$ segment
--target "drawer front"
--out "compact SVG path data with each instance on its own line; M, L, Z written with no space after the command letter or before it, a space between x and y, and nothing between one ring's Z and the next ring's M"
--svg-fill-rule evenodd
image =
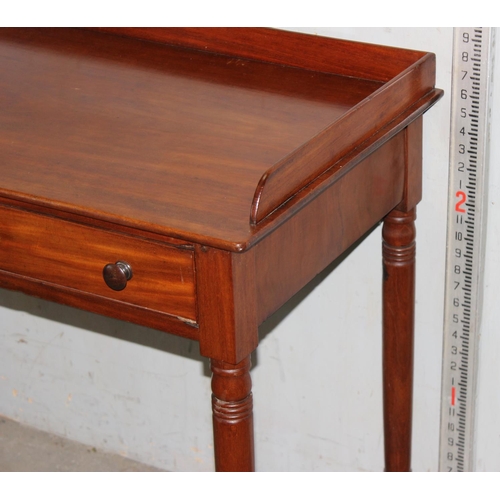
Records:
M194 269L194 251L89 227L52 217L6 207L0 207L0 269L23 276L31 278L158 311L195 322L197 318ZM108 264L114 264L121 261L130 265L132 276L123 290L115 291L108 286L103 277L103 269Z

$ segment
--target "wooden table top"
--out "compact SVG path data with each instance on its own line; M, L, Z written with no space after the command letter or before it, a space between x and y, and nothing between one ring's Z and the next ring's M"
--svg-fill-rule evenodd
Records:
M0 196L48 206L66 212L138 228L173 237L230 248L249 240L257 229L248 221L257 186L264 175L315 140L383 86L384 81L309 70L77 29L1 29L0 34L0 187ZM370 133L361 129L358 139Z

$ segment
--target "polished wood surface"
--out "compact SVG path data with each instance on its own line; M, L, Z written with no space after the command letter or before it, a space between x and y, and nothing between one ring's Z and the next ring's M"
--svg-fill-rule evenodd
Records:
M272 166L261 178L255 192L252 207L251 219L254 224L262 220L281 204L355 147L391 123L390 129L394 130L394 119L406 111L416 102L434 92L435 61L434 54L361 43L353 44L351 42L288 32L260 29L234 29L222 28L207 30L196 28L154 29L100 28L105 31L155 41L177 44L246 59L254 59L306 69L351 77L346 83L349 87L360 79L378 82L379 88L370 95L370 99L354 106L351 111L340 116L319 134ZM357 107L362 105L365 119L360 122ZM349 91L359 92L353 86Z
M412 229L415 207L422 195L422 115L443 93L434 87L435 60L432 54L266 29L162 29L97 28L91 29L0 29L0 286L198 340L201 354L211 359L216 470L254 470L250 356L258 344L258 325L357 240L384 218L384 363L386 450L386 471L410 469L411 412L411 373L414 270Z
M197 312L195 299L194 254L192 250L170 246L85 226L79 224L0 205L0 242L0 260L5 271L21 275L27 275L34 279L62 286L74 287L76 283L78 289L84 292L171 314L191 323L197 323ZM102 276L104 267L121 260L126 261L132 268L133 276L119 294L108 286Z
M260 272L257 274L258 320L263 321L366 232L366 228L373 228L401 199L404 181L404 133L400 133L360 163L356 167L333 183L293 217L289 219L256 246L256 257Z
M261 28L214 28L208 29L191 27L173 28L134 28L114 27L112 28L92 28L99 31L140 39L196 49L229 56L262 61L274 64L297 67L317 72L335 73L361 79L388 82L423 58L435 59L433 54L418 51L350 41L280 30Z
M217 472L252 472L255 467L253 425L253 397L251 391L252 384L250 374L251 361L249 356L236 365L211 359L212 381L212 403L215 444L215 459Z
M230 247L247 240L252 229L249 225L250 209L257 184L267 170L312 138L379 87L379 83L249 61L245 61L76 30L1 30L0 63L3 70L0 88L5 106L0 118L2 191L50 202L64 210L141 228L207 244Z
M332 73L321 73L210 54L76 30L5 30L0 30L0 59L4 72L0 88L6 108L0 119L1 137L2 192L43 203L50 199L51 207L232 250L246 246L255 231L248 223L251 209L254 222L258 221L342 157L355 143L361 143L433 89L433 59L429 55L411 52L411 67L391 83L354 78ZM366 118L359 123L355 110L362 102Z
M391 472L410 471L413 373L413 337L415 289L415 208L409 212L392 211L384 220L383 231L383 371L384 397L384 427L386 471Z

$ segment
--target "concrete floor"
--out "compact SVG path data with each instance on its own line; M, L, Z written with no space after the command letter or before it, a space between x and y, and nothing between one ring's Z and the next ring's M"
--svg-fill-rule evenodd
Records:
M90 447L41 431L22 425L4 417L0 416L0 472L144 472L161 472L157 469L120 456L102 452Z

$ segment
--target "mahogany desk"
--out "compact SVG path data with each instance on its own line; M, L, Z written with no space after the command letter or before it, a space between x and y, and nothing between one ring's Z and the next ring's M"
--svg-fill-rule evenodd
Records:
M440 98L441 91L435 88L435 60L432 54L264 29L105 29L97 30L35 29L1 29L0 40L0 286L197 340L202 355L211 359L216 470L254 470L250 355L258 344L258 325L383 218L383 260L384 396L386 471L410 469L415 207L421 197L422 114Z

